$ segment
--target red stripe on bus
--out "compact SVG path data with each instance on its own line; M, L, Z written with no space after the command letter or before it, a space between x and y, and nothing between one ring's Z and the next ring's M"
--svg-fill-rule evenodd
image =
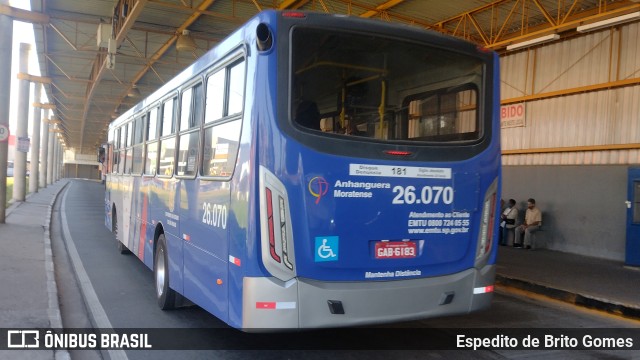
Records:
M256 302L256 308L259 309L276 309L276 302Z

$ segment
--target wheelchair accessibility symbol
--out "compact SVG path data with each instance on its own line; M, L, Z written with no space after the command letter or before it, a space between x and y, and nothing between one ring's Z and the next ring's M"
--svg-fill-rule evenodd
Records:
M315 262L338 261L339 240L339 236L328 236L324 237L315 237Z

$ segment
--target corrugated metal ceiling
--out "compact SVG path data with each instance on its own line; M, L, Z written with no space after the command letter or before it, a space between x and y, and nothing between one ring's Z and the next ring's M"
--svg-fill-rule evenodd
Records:
M358 0L123 0L31 0L32 10L49 15L49 23L36 25L36 45L43 75L52 78L52 84L45 86L48 96L56 106L55 117L62 120L66 144L78 153L93 154L98 144L106 140L105 130L112 117L124 111L140 100L140 97L128 97L127 94L134 84L144 96L155 90L204 53L238 26L261 10L276 8L297 9L363 16L429 28L460 37L500 50L508 43L541 31L567 31L562 25L594 15L605 16L611 11L633 11L639 5L629 0L586 0L582 1L558 0ZM105 67L106 48L97 46L97 31L99 24L110 24L116 12L121 15L125 8L128 16L119 18L126 23L131 22L131 28L121 34L115 68L111 70ZM198 47L194 52L177 51L175 45L177 34L183 29L190 29ZM137 6L142 6L142 11L134 13ZM571 23L570 31L575 31L575 24Z

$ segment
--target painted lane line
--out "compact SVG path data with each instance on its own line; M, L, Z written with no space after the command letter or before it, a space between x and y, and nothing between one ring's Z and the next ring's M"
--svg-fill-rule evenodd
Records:
M87 307L88 308L95 327L102 329L113 329L105 311L99 300L94 288L85 269L81 260L70 232L66 215L66 205L67 197L73 186L72 182L63 196L63 201L61 207L61 212L62 224L64 235L64 241L81 290ZM125 350L108 350L109 357L113 360L128 360Z

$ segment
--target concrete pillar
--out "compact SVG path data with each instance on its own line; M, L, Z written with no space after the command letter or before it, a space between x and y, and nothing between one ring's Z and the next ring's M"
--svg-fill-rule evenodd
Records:
M58 179L61 179L65 177L64 170L64 155L65 155L64 151L64 147L62 144L62 139L60 139L59 146L60 155L59 166L59 175Z
M59 154L58 149L58 137L54 135L54 143L53 152L54 150L53 159L53 169L52 167L53 172L52 177L52 181L55 183L58 179L58 158Z
M10 98L11 78L12 51L13 33L13 22L12 18L6 15L0 14L0 89L4 89L0 94L0 128L9 130L10 102ZM7 198L6 193L6 183L8 148L8 141L0 141L0 224L5 223ZM0 5L9 5L9 0L0 0Z
M48 150L49 136L49 124L46 118L50 118L52 113L49 109L44 112L49 114L49 116L45 116L45 120L41 123L41 150L39 176L39 184L40 188L45 188L47 185L46 181L47 179Z
M58 139L58 179L56 180L60 180L61 177L62 179L62 159L64 156L64 154L62 152L62 144L60 141L60 139Z
M53 183L53 161L55 140L54 133L49 131L48 136L49 140L48 141L48 148L47 153L48 151L47 164L47 186Z
M57 136L56 138L55 155L56 158L55 163L55 181L58 181L60 178L60 165L62 161L62 158L60 140Z
M34 106L31 142L31 150L30 148L31 156L30 168L29 191L30 193L34 193L38 192L38 188L40 175L39 174L40 152L40 132L42 113L45 110L39 106ZM38 83L34 83L34 103L41 104L41 94L42 84Z
M20 138L28 138L28 123L30 82L27 80L19 80L18 95L18 108L16 134L16 147L14 163L14 176L13 199L16 201L24 201L26 197L26 172L27 152L20 151L19 146ZM26 43L20 43L19 73L28 74L28 63L29 59L30 45Z
M60 179L65 178L65 168L64 161L65 153L65 149L62 143L62 139L61 138L60 147L60 175L59 177Z

